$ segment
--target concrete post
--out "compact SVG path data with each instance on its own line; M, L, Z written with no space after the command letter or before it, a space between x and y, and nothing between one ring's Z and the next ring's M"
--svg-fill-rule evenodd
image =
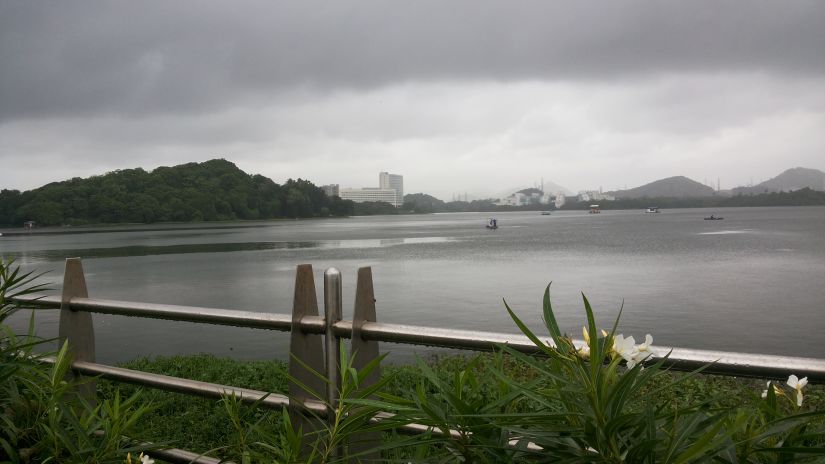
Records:
M297 267L295 284L290 345L289 373L290 377L288 394L290 399L290 417L294 427L301 427L305 434L310 434L321 426L317 421L307 417L301 412L301 405L308 399L324 398L326 394L326 385L317 374L323 375L325 372L323 342L323 336L318 334L308 334L301 330L300 325L301 319L305 316L318 316L319 314L312 266L308 264L302 264ZM296 359L300 360L303 364L297 362Z
M362 326L366 322L377 322L372 273L370 267L361 267L358 271L353 317L352 345L351 349L353 362L353 367L360 371L379 356L379 341L363 339L361 333ZM369 432L355 435L350 444L350 454L358 454L377 447L381 441L380 432ZM359 385L362 388L374 385L380 380L380 366L372 371ZM366 454L362 454L358 457L365 460L380 460L380 452Z
M95 341L92 317L90 313L71 309L71 298L88 298L88 293L81 258L66 258L63 288L61 296L61 305L58 336L61 345L66 341L73 361L95 362ZM96 383L89 379L79 386L79 395L92 404L96 404Z

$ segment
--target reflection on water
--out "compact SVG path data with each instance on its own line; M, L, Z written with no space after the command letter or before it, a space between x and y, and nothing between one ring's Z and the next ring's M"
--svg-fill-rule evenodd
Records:
M373 248L395 246L409 244L427 244L444 243L454 241L454 238L444 237L407 237L405 238L375 239L357 240L335 240L316 242L318 248L338 248L342 249L351 248Z
M409 244L428 244L452 241L450 237L411 237L386 239L305 241L273 242L211 243L156 246L142 246L138 245L117 247L94 248L52 249L10 252L4 253L7 258L21 259L30 264L40 261L51 261L63 259L68 255L89 258L97 258L160 255L169 254L204 253L225 253L247 251L307 249L315 248L330 249L346 249L388 247ZM188 237L188 235L171 235L166 238L175 238Z
M716 231L704 232L700 232L699 235L730 235L741 234L756 233L756 230L748 229L743 230L726 230Z

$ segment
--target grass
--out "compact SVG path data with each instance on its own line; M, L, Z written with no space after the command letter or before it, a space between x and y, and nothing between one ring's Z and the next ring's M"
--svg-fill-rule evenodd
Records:
M111 396L117 387L123 394L131 394L138 390L143 390L142 398L155 406L153 413L145 416L139 425L137 438L155 442L170 442L171 446L198 452L204 452L226 444L233 431L226 409L219 401L153 389L143 389L135 386L107 381L101 381L98 386L102 396ZM285 392L287 388L287 364L279 361L265 362L243 362L201 354L189 356L161 357L155 359L141 358L121 365L131 369L208 382L242 387L271 392ZM277 427L280 416L272 411L261 409L255 413Z
M171 446L201 452L224 446L232 435L232 426L225 408L219 401L144 388L144 399L152 402L156 409L144 416L138 425L136 438L159 442L171 442ZM159 357L154 359L140 358L121 365L126 368L215 383L286 394L288 365L282 361L261 361L245 362L201 354L189 356ZM759 396L765 388L765 380L708 375L700 375L684 381L664 395L654 396L656 405L675 409L684 405L705 402L713 406L755 408L763 399ZM384 375L391 377L386 389L390 394L409 398L422 378L419 368L413 365L390 365L383 368ZM437 375L446 381L468 365L468 357L460 356L430 358L427 363ZM825 385L809 385L805 390L804 410L825 410ZM537 373L505 358L505 370L514 380L526 383L537 378ZM483 374L493 361L491 356L481 355L475 367L482 382L482 389L491 393L495 387L492 378ZM101 380L99 389L104 397L112 395L115 387L119 387L122 395L131 395L138 387ZM261 409L252 413L274 429L280 428L280 412ZM673 372L645 386L652 391L677 376L685 375Z

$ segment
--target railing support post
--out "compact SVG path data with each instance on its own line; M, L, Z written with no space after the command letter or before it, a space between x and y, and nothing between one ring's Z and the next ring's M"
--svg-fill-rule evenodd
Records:
M89 298L81 258L66 258L61 303L58 336L61 345L67 342L72 361L95 362L95 341L92 316L89 312L72 310L71 305L71 298ZM93 405L96 403L96 384L92 379L87 379L79 387L78 392L83 399Z
M324 397L326 393L326 385L316 374L323 374L325 370L323 344L323 337L318 334L307 334L300 327L301 319L305 316L319 316L317 299L312 266L307 263L297 266L295 283L290 344L289 375L290 420L295 428L300 426L306 435L313 436L311 432L318 430L320 425L314 420L305 416L301 407L304 401L318 397ZM311 448L305 443L304 449L307 451Z
M379 357L379 345L377 340L367 340L363 338L361 330L364 322L377 322L376 314L375 299L371 267L361 267L358 271L353 317L351 354L353 366L359 371ZM360 434L353 438L350 449L353 454L364 452L370 449L374 449L380 445L380 432L369 432ZM364 388L374 385L380 380L380 365L374 368L362 381L358 387ZM358 455L365 459L380 459L380 453L376 452L365 455Z
M342 319L342 281L340 271L335 268L328 268L324 274L324 298L326 331L325 332L326 366L328 419L331 423L335 421L335 411L339 403L340 385L340 351L339 340L334 331L334 324ZM334 450L333 455L338 453Z

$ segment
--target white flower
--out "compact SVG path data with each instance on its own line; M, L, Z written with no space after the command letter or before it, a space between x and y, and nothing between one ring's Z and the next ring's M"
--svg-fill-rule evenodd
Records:
M796 390L797 394L797 405L798 407L802 405L803 399L802 389L808 384L807 377L800 379L795 375L790 375L787 381L787 385Z
M636 365L643 361L653 354L651 347L653 340L652 335L647 334L645 338L645 342L639 345L635 345L635 340L633 336L624 338L622 334L618 334L614 339L613 351L627 362L627 368L631 369Z
M636 355L634 357L635 364L643 361L653 354L652 350L650 348L653 342L653 338L651 334L646 334L645 342L641 344L636 347L637 351Z
M635 340L633 336L625 338L624 339L623 334L618 334L614 339L613 351L627 362L628 369L632 369L637 362L635 361L638 351L635 345Z
M155 464L155 461L148 456L141 453L140 457L141 463L142 464Z
M651 334L647 334L645 338L645 342L639 345L638 346L638 350L641 352L646 352L650 353L650 345L652 345L653 339L652 335Z

